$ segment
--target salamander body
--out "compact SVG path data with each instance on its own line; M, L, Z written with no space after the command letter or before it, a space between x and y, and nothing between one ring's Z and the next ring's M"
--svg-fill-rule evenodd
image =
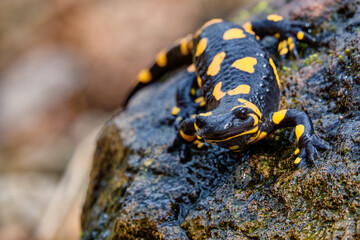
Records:
M173 69L182 65L189 65L188 74L184 82L184 87L177 91L177 105L172 110L172 115L182 119L172 149L180 149L184 150L189 143L195 143L202 145L199 139L212 144L235 151L240 151L246 148L249 144L259 141L278 128L289 127L294 127L299 147L294 151L297 156L294 162L295 165L313 163L317 148L328 149L328 144L321 141L315 134L311 120L306 113L292 109L279 110L280 90L280 81L274 62L262 48L259 39L267 35L273 35L281 41L278 46L279 54L285 57L289 52L297 57L297 52L295 44L297 40L302 40L312 43L316 40L304 30L308 25L302 22L286 20L277 15L270 15L266 19L247 23L241 26L219 19L214 19L207 22L194 34L180 40L178 44L167 51L161 51L158 55L154 64L148 69L141 71L138 76L138 83L128 98L127 102L134 93L143 87L157 80L166 73ZM179 157L186 158L186 154L182 153Z

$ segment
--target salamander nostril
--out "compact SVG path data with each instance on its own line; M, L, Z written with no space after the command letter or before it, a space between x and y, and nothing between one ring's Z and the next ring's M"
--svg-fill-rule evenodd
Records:
M232 127L232 123L231 122L227 123L224 127L224 130L228 129Z
M195 121L197 127L199 128L203 128L206 124L206 119L202 116L198 116L200 115L196 116Z

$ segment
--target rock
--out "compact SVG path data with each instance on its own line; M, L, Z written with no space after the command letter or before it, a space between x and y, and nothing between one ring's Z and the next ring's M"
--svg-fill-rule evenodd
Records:
M276 132L239 155L210 145L204 150L192 149L192 160L181 164L177 151L169 154L166 150L176 135L175 128L166 124L166 119L175 103L175 91L184 74L184 69L170 76L166 82L148 87L135 96L126 111L122 111L106 123L97 143L90 183L82 217L83 239L267 239L271 238L282 239L355 239L360 237L359 227L360 201L360 163L358 159L360 152L360 89L359 32L360 12L360 1L335 1L330 5L328 1L314 0L313 5L323 4L324 14L317 12L314 31L321 34L321 46L300 45L301 58L297 60L289 60L277 64L284 88L281 107L306 110L312 118L317 134L331 144L332 149L321 153L315 166L304 169L293 169L295 144L293 129L284 129ZM309 8L311 3L294 0L288 4L300 7L304 4ZM295 12L289 18L298 18ZM283 9L291 9L287 4Z

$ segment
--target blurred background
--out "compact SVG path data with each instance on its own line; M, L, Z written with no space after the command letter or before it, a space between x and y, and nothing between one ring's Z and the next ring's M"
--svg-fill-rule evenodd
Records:
M177 39L193 32L207 20L214 17L248 17L247 12L238 10L248 4L255 7L255 1L239 0L133 0L105 0L101 1L85 0L0 0L0 239L77 239L81 236L80 219L82 203L86 193L88 178L96 136L102 124L118 110L126 94L134 82L137 72L150 64L159 50L170 45ZM266 7L266 2L262 1L258 7Z

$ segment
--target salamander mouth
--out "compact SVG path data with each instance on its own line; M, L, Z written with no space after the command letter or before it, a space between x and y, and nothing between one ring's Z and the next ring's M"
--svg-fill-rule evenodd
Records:
M217 142L226 141L243 135L255 133L258 131L258 126L256 126L247 130L242 127L243 128L235 128L230 131L229 130L221 131L216 132L216 136L213 134L205 135L207 134L205 134L201 136L205 141L210 143L213 142Z

